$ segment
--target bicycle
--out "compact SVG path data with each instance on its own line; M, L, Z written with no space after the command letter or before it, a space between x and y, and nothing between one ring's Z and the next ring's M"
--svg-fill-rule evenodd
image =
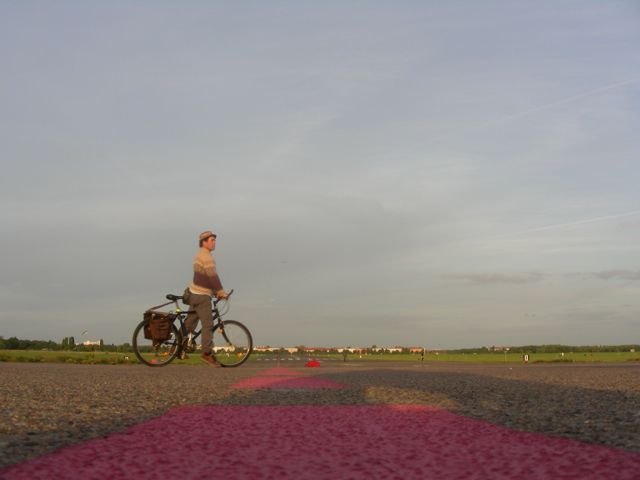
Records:
M166 340L158 341L148 338L149 320L145 318L134 328L132 343L134 352L139 361L150 367L159 367L167 365L177 358L186 358L186 354L196 351L196 340L202 333L201 329L193 333L187 333L184 322L187 316L191 311L183 311L177 301L182 301L183 297L179 295L167 294L166 298L171 301L164 304L153 307L147 311L154 311L171 303L175 303L175 310L167 314L170 318L170 334ZM212 303L213 333L213 354L222 367L236 367L246 362L252 352L253 342L251 334L247 327L240 322L233 320L222 320L222 316L228 312L229 306L228 301L223 304L220 310L219 305L222 300L214 299ZM234 292L230 290L229 297Z

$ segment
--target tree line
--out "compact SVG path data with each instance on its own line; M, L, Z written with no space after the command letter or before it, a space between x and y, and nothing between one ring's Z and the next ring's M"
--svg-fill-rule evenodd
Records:
M627 352L632 351L640 352L640 345L636 344L614 345L589 345L577 346L558 344L548 344L546 345L530 345L518 346L496 347L498 346L449 350L442 350L443 352L452 353L490 353L503 352L508 349L509 352L516 353L579 353L602 352Z
M633 351L640 352L640 345L636 344L614 345L596 345L576 346L557 344L535 345L500 347L497 346L459 349L425 349L425 353L431 353L435 351L454 354L477 354L503 352L507 349L513 353L572 353L607 352L626 352ZM63 338L61 342L56 342L52 340L33 340L19 339L15 336L6 339L0 335L0 350L16 350L89 351L132 352L132 347L128 342L120 345L112 344L106 344L100 339L99 345L88 345L76 344L74 336ZM362 348L362 354L390 353L374 345L369 348ZM338 353L338 349L332 348L326 353ZM304 352L305 346L297 346L299 352ZM410 352L408 348L402 348L401 352L406 354ZM277 353L286 353L286 349L281 348Z
M88 345L76 344L73 336L69 337L64 337L61 342L56 342L52 340L34 340L20 339L14 336L6 339L0 335L0 350L29 350L74 351L97 351L120 352L132 352L131 344L125 343L120 345L110 344L105 344L101 338L98 345Z

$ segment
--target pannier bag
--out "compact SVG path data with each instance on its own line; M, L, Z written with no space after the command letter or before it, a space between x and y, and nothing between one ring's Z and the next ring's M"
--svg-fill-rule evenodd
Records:
M162 342L168 340L171 336L171 328L175 315L164 312L158 312L148 311L144 313L144 319L146 322L144 329L144 338L153 340L155 342Z

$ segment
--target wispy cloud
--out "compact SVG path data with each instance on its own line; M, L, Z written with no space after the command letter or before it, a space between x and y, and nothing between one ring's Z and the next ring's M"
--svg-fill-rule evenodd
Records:
M495 239L513 237L526 234L556 229L578 225L593 223L603 221L638 215L640 214L640 210L635 210L633 211L611 215L597 217L561 223L542 226L496 236L490 238Z
M535 272L529 272L531 273L511 274L492 273L478 274L445 274L444 277L449 279L465 281L474 284L502 284L519 285L535 283L541 281L545 278L544 274Z
M640 270L620 270L610 270L595 272L589 272L587 275L590 277L599 279L604 280L615 280L636 281L640 280Z
M556 101L551 102L516 113L502 118L493 123L498 123L516 120L554 107L603 93L623 86L630 85L640 82L640 76L609 84L573 95Z

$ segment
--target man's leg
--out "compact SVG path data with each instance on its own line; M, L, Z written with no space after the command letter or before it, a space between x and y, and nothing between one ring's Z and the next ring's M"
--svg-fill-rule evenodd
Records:
M209 355L212 351L212 330L213 326L212 315L211 297L205 296L206 300L199 305L198 316L201 322L202 331L201 338L202 352Z
M198 320L200 320L202 325L201 341L203 353L211 353L212 333L212 317L211 296L192 294L190 305L194 313L190 313L185 320L185 326L188 332L192 332L195 330Z
M194 310L192 313L189 313L186 318L184 322L184 327L185 325L186 332L182 333L185 334L193 333L197 325L198 319L197 315Z

